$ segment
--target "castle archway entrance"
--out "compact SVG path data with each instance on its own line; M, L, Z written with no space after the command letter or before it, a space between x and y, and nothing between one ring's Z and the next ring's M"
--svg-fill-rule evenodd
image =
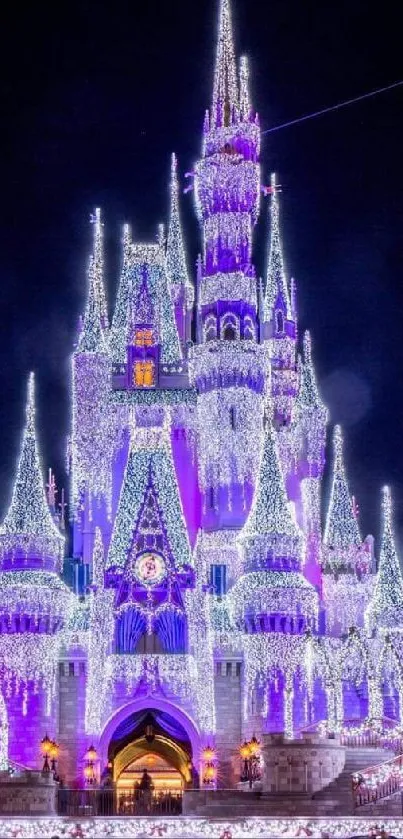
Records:
M181 799L184 788L192 782L192 746L187 733L181 724L167 713L154 710L144 710L130 715L118 725L109 744L108 753L108 762L112 775L117 795L118 813L145 813L164 812L174 814L181 811Z

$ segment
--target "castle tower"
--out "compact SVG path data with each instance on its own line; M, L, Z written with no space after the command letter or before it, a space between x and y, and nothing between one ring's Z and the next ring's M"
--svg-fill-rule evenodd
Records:
M166 260L167 271L170 287L171 297L175 307L176 324L182 345L185 349L187 344L191 339L191 328L194 298L194 290L190 281L187 268L183 234L179 210L179 190L176 155L172 153L171 164L170 205L170 214L167 243Z
M303 342L303 355L299 369L299 388L296 406L297 437L300 444L300 450L297 467L297 475L300 487L300 495L301 521L306 538L306 552L304 566L304 574L320 590L321 582L321 484L325 462L326 432L328 417L328 411L321 399L317 384L312 356L311 337L306 331Z
M389 633L401 628L403 621L403 580L400 562L397 554L393 530L392 511L392 501L390 488L386 485L382 491L382 521L383 519L381 550L379 565L372 597L365 614L365 623L368 629L372 632L376 630Z
M327 627L332 633L341 634L347 631L351 626L360 627L363 623L364 611L371 593L372 581L371 556L368 543L362 541L356 511L350 494L344 462L342 432L340 426L336 426L333 435L334 458L331 491L326 523L322 556L323 578L323 595L325 604Z
M93 226L93 252L89 260L87 301L77 346L72 358L73 378L73 421L71 455L73 510L75 519L74 536L74 555L83 558L89 580L95 526L100 525L104 532L110 529L112 495L111 474L111 441L109 437L107 398L110 385L111 368L108 341L108 324L103 272L103 227L100 210L96 209L91 219Z
M260 453L263 401L268 371L263 349L258 343L257 284L252 259L252 232L259 212L259 165L260 135L258 121L250 105L246 60L241 63L241 86L236 73L229 0L220 0L218 41L211 111L205 115L202 157L195 166L194 183L197 213L203 229L203 256L199 272L197 294L198 344L193 351L191 361L192 381L198 391L199 447L199 480L203 497L202 525L205 530L220 532L239 528L244 524L251 502ZM233 569L229 569L229 578L234 576Z
M294 708L294 694L298 687L296 677L298 667L303 662L305 645L305 631L316 627L319 600L314 589L300 571L304 552L304 539L288 501L279 456L275 432L267 412L263 451L252 508L239 540L243 561L243 574L234 586L229 595L233 620L243 637L245 676L245 720L255 713L259 713L263 730L279 730L291 735L295 724L295 714L302 704L300 700Z
M54 706L57 663L61 645L60 632L67 621L72 595L59 576L64 554L64 539L55 524L47 504L35 430L35 413L34 374L29 377L25 425L10 506L0 528L0 671L1 689L6 701L9 719L10 758L26 765L37 766L39 743L46 727L51 735L55 733L55 721L49 717Z
M265 339L269 341L272 374L271 391L274 414L274 421L276 428L281 429L290 425L298 386L296 360L297 320L295 306L295 290L291 296L285 273L280 229L278 187L275 174L272 174L270 191L271 195L271 230L264 307L264 324L263 331Z

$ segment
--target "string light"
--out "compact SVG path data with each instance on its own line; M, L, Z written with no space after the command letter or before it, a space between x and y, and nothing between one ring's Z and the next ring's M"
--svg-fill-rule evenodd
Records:
M277 309L281 309L285 319L292 320L291 303L288 285L285 274L279 220L279 211L278 188L276 181L276 176L273 172L271 176L271 231L265 299L264 304L264 311L265 321L269 322L273 320Z
M390 487L385 486L382 491L383 528L379 567L373 595L365 616L365 621L369 630L376 628L390 630L403 627L403 579L400 564L395 545L392 517L392 503Z
M218 40L213 93L212 112L211 121L217 127L227 122L223 109L228 108L229 113L227 119L231 116L233 109L239 107L239 94L236 70L230 8L229 0L220 0L220 5L218 31Z
M166 420L163 428L136 428L132 435L132 445L124 476L119 505L113 528L106 569L121 569L125 567L133 536L133 528L138 518L150 481L157 498L160 511L163 516L166 535L177 571L185 566L190 567L193 563L174 467Z
M186 308L192 308L194 300L194 289L190 282L187 268L183 234L180 220L179 209L179 190L177 170L177 162L175 154L172 154L171 165L171 184L170 193L171 199L166 258L166 266L173 299L177 300L181 293L185 294L184 300Z
M64 539L53 520L47 503L35 431L35 384L34 373L29 375L26 411L26 422L23 434L17 471L12 494L11 503L0 527L0 560L3 566L21 557L39 559L59 569L64 552Z

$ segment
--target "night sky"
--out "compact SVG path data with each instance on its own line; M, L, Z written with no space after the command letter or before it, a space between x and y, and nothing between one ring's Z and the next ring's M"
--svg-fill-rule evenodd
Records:
M184 0L107 3L73 0L68 4L9 4L3 16L0 56L1 137L0 262L0 512L7 503L19 445L27 372L37 372L38 418L43 465L55 468L59 484L66 480L63 469L69 421L70 360L78 316L85 302L87 260L91 239L89 213L98 204L104 213L110 313L118 277L121 223L130 221L135 238L154 238L158 222L167 220L170 153L176 150L182 175L199 155L204 108L210 104L218 0ZM281 197L283 239L288 274L297 278L300 329L311 328L319 382L334 421L344 424L351 489L358 497L363 531L379 535L379 487L386 482L393 486L400 542L403 548L403 346L401 325L403 304L403 87L353 106L265 136L262 155L264 184L275 169L284 190ZM237 51L250 57L253 97L264 129L403 79L403 65L399 3L368 4L357 0L264 0L233 0ZM182 216L188 239L189 266L193 265L200 247L191 194L182 198ZM264 271L267 230L267 204L257 230L256 263L260 274Z

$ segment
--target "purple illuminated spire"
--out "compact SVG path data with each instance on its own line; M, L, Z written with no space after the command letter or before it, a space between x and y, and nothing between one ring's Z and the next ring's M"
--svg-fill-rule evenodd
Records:
M215 127L222 125L229 125L232 120L233 111L239 107L239 94L235 58L231 17L230 0L220 0L218 31L218 38L213 92L212 111L212 122Z

